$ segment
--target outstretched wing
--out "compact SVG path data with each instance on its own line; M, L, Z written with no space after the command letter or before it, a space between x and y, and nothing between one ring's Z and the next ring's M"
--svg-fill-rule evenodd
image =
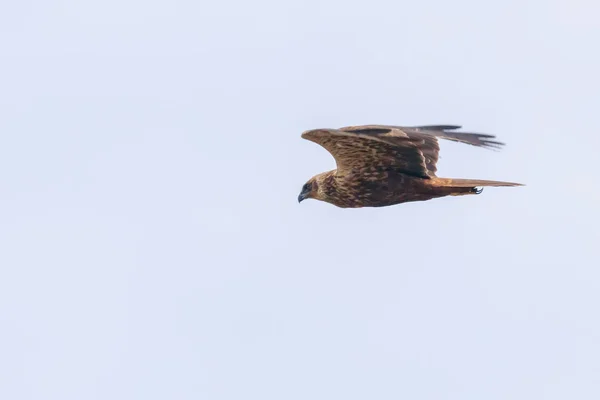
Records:
M437 169L436 165L439 157L439 146L437 138L441 138L473 145L478 147L499 148L503 143L492 140L495 136L475 133L449 132L461 127L452 125L436 125L407 127L383 125L347 126L339 129L317 129L304 132L301 137L321 145L332 154L336 161L338 173L343 174L351 170L367 170L375 168L380 169L393 170L427 179L435 176Z

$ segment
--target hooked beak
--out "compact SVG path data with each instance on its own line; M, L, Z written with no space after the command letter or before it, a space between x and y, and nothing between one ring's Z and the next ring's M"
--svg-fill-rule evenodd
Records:
M298 197L298 202L300 203L304 200L306 199L306 195L303 191Z

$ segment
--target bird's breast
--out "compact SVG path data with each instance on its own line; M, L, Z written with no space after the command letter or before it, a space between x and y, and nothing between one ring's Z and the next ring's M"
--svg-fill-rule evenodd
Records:
M353 171L343 176L336 176L327 189L327 201L340 207L377 207L397 203L397 200L402 198L402 194L407 192L407 185L409 182L409 177L387 171L376 170L369 170Z

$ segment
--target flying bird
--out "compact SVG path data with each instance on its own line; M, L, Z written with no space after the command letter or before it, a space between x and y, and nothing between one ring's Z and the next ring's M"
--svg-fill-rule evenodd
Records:
M321 173L311 178L302 188L298 201L312 198L344 208L379 207L408 202L423 201L442 197L480 194L485 186L523 186L518 183L485 180L440 178L436 176L439 149L438 138L464 143L478 147L498 149L505 144L494 140L495 136L486 134L457 132L461 127L454 125L432 125L408 127L381 125L346 126L338 129L316 129L303 132L301 136L324 147L335 158L337 169Z

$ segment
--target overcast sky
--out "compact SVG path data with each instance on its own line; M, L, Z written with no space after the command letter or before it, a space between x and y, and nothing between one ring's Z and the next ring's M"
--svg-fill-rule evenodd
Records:
M600 53L598 49L600 3L589 1L282 1L30 0L2 2L0 13L0 398L13 400L172 399L240 400L423 399L600 399L600 261L598 151L600 143ZM438 175L524 182L524 188L487 188L481 196L447 198L376 209L345 210L313 200L297 204L299 190L309 177L336 166L327 151L299 137L305 129L366 124L460 124L467 130L496 134L507 145L501 153L443 142Z

